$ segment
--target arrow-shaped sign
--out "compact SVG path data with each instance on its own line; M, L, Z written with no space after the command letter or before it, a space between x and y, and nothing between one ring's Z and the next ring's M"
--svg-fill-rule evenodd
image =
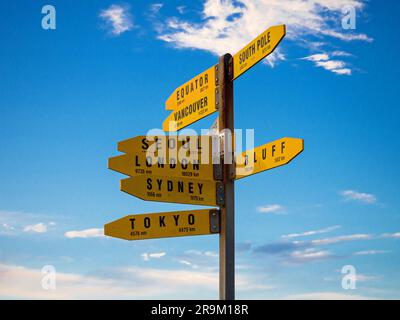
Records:
M211 114L217 111L217 103L216 94L218 85L216 79L216 66L213 66L176 89L174 91L166 101L166 110L172 110L172 112L163 123L163 130L167 132L175 132Z
M284 138L277 140L258 147L254 149L243 152L240 158L236 157L236 179L238 179L264 171L287 164L304 150L304 140L296 138Z
M157 213L153 213L136 215L130 215L109 223L104 226L104 234L108 236L128 240L138 240L160 238L201 235L214 234L219 233L219 210L213 209L208 209L204 210L197 210Z
M212 206L223 204L223 183L206 180L195 180L184 178L175 178L159 176L148 176L142 175L121 180L121 190L127 193L143 200L152 201L177 203Z
M133 154L125 154L109 158L108 167L110 169L132 177L141 175L152 176L161 176L181 178L185 178L209 180L214 180L214 170L215 166L210 162L207 164L201 164L201 155L195 162L191 162L189 158L182 159L179 161L167 158L167 161L159 161L158 163L154 164L142 154Z
M167 177L186 178L209 180L220 179L217 165L213 165L211 151L208 150L212 148L211 136L163 136L159 137L151 136L139 136L120 142L117 149L127 153L122 155L109 158L108 164L108 168L132 177L142 175L163 176ZM214 176L214 169L217 170Z
M235 79L248 70L257 63L261 60L266 57L273 52L285 35L286 31L285 25L281 25L277 26L273 26L262 33L242 49L233 56L233 68L234 74L233 78Z

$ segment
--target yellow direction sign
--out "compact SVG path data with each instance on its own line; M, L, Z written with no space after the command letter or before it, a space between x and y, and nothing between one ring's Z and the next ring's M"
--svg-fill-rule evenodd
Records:
M208 136L198 136L176 135L162 135L158 136L138 136L122 141L118 143L118 151L128 153L136 153L159 152L162 154L164 150L169 150L170 153L183 151L187 151L191 153L202 152L202 150L208 150L209 146L211 146L211 138Z
M201 164L201 158L192 163L189 158L180 160L180 162L173 159L168 159L165 161L158 160L156 164L152 164L151 160L142 153L138 154L125 154L109 158L108 164L108 168L121 173L132 177L142 175L161 176L183 178L187 178L209 180L214 180L214 165L210 162L207 164Z
M273 52L285 35L286 31L285 25L280 25L269 28L265 31L256 38L233 56L234 72L233 78L235 79L245 72L261 60Z
M172 237L201 235L214 234L219 233L220 229L219 224L219 210L213 209L197 210L170 212L133 215L127 216L113 222L109 223L104 226L104 234L108 236L128 240L137 240Z
M198 205L206 205L213 206L223 204L223 186L221 182L217 182L206 180L195 180L184 178L174 178L159 176L150 176L140 175L142 176L133 177L121 180L121 190L143 200L152 201L178 203Z
M296 138L284 138L277 140L258 147L254 149L243 152L241 157L236 159L236 179L240 179L244 177L264 171L287 164L294 158L304 150L304 140Z
M186 104L200 100L202 97L206 97L215 96L216 84L216 67L218 66L214 66L199 74L184 84L175 89L173 93L169 97L166 101L165 106L166 110L175 110L180 107Z
M217 88L216 81L216 66L214 66L195 77L175 90L166 101L166 110L172 110L172 112L163 123L163 130L167 132L175 132L211 114L217 111L216 98L216 92Z
M125 154L109 158L108 164L108 168L129 176L148 175L209 180L220 179L218 168L212 164L212 156L211 151L212 145L210 136L162 136L158 137L154 136L139 136L120 142L117 149L127 153ZM214 176L214 168L216 171Z

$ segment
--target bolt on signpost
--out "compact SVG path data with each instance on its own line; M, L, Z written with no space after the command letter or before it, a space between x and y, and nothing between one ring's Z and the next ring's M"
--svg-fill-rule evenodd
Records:
M121 190L142 200L201 205L218 207L218 209L209 209L130 215L104 225L104 235L127 240L137 240L159 238L219 234L219 295L221 300L235 300L235 256L234 247L235 195L234 186L236 180L287 164L304 150L304 140L295 138L283 138L235 155L234 140L234 124L233 81L267 56L272 53L286 34L285 25L278 25L266 30L233 56L226 54L220 57L218 64L211 67L177 88L166 101L165 108L172 112L163 123L163 130L167 132L176 132L215 112L220 112L217 121L213 126L216 134L212 136L186 137L179 141L179 136L138 136L118 143L118 151L125 153L109 159L108 167L129 177L121 180ZM209 149L210 144L217 147L218 153ZM183 153L177 151L178 147L183 149ZM193 154L198 158L193 161ZM148 152L153 151L152 157Z

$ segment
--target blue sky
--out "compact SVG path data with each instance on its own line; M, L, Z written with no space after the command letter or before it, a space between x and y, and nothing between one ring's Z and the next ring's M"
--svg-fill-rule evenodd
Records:
M119 191L119 181L123 176L107 169L107 158L117 155L116 142L159 128L168 114L163 104L173 89L217 62L218 55L228 52L232 54L269 26L285 23L288 31L277 52L235 81L235 128L255 129L255 144L259 145L287 136L305 139L305 151L289 165L243 179L236 184L237 297L242 299L331 298L400 298L399 262L400 218L398 190L400 156L397 103L399 66L397 62L399 21L394 13L400 9L399 1L385 1L325 0L191 1L150 2L146 1L86 1L72 4L68 1L1 1L0 103L0 298L104 298L155 299L218 298L218 236L204 236L131 242L99 236L104 224L128 214L170 211L195 208L190 206L142 201ZM41 29L42 7L47 4L55 5L57 21L55 30ZM53 264L57 272L57 290L43 290L41 268ZM357 273L356 290L343 290L341 269L346 265L354 266ZM356 9L356 30L342 29L343 8L349 5ZM194 129L208 128L215 118L215 114L193 125Z

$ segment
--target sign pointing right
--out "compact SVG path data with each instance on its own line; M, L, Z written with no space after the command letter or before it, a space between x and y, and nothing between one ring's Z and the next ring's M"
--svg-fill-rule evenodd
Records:
M261 34L233 56L234 72L233 80L235 79L252 67L261 60L266 57L273 52L283 38L286 34L286 29L285 25L277 25L279 26L274 26L268 29Z
M247 151L243 152L240 159L236 158L236 180L251 175L277 167L288 164L293 159L304 150L304 140L296 138L284 138L274 141Z

